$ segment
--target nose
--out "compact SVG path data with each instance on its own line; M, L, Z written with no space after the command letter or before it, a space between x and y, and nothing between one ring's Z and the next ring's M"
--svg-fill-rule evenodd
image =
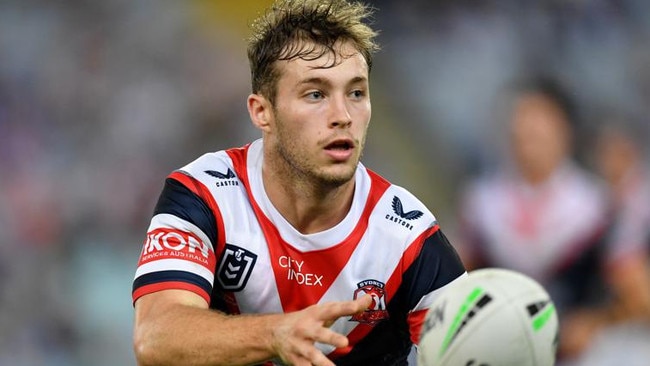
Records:
M351 115L350 115L347 101L345 97L341 96L342 97L332 98L330 106L329 126L333 128L339 127L344 128L351 126L352 120Z

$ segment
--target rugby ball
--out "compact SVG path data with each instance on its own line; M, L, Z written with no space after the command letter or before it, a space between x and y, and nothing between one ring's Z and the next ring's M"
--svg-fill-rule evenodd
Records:
M426 316L418 347L418 366L549 366L555 364L559 325L557 314L553 303L548 293L538 282L527 276L515 271L498 268L487 268L473 271L449 284L433 302Z

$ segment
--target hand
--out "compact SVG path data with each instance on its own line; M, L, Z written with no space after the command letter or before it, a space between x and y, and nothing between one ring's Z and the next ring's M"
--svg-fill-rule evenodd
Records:
M588 349L597 333L604 324L603 316L599 311L593 310L580 310L567 315L561 323L560 344L559 353L564 357L573 358L578 357Z
M300 311L284 314L282 319L273 332L272 346L276 354L287 364L298 366L336 366L315 346L315 342L328 344L338 348L348 346L348 340L346 336L335 332L328 328L337 319L344 316L349 316L365 311L370 305L372 300L371 296L367 295L353 301L333 302L313 305Z

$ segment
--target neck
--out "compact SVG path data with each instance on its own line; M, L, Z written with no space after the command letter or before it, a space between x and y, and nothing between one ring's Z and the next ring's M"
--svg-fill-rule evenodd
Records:
M281 174L275 171L265 164L262 171L263 184L270 201L278 211L295 229L303 234L317 233L334 227L343 220L349 211L352 203L356 181L353 179L341 185L333 186L312 181L305 177L295 177L288 178L286 174Z

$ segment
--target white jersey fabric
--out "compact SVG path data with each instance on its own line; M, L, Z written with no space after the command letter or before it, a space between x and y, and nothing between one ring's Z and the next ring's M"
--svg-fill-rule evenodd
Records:
M330 328L349 337L351 345L343 349L317 344L320 349L339 364L403 364L412 342L417 343L420 329L428 306L443 287L465 272L457 255L440 230L434 215L416 198L406 190L390 183L360 164L355 174L355 192L349 214L333 228L317 233L305 235L294 229L275 208L266 195L262 181L262 139L243 147L206 154L169 176L150 224L134 279L133 301L146 294L166 289L185 289L199 294L214 308L229 313L274 313L296 311L316 303L350 300L367 293L373 296L371 308L357 316L338 319Z
M567 162L546 181L534 186L527 183L513 172L505 169L474 182L467 190L463 199L461 230L466 239L464 248L469 258L479 266L495 266L508 268L523 272L539 281L550 291L552 296L560 307L569 306L584 300L581 293L588 290L588 284L611 255L611 249L604 244L604 236L608 222L608 204L605 192L596 178L573 163Z

